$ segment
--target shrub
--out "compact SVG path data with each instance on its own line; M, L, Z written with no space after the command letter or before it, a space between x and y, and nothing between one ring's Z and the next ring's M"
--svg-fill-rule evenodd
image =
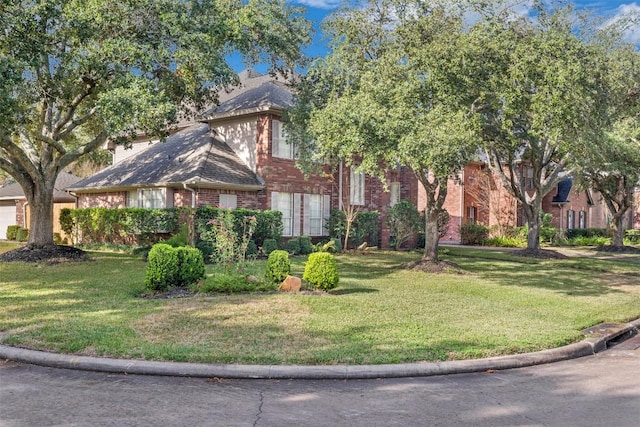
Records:
M258 253L258 247L255 241L253 240L249 240L247 244L246 253L246 257L248 258L255 259Z
M319 289L327 290L335 288L339 282L339 277L337 265L335 259L331 254L324 252L318 252L310 255L305 267L303 276L303 280L311 284L314 288Z
M191 289L198 292L212 292L235 293L245 292L268 291L277 289L277 285L271 284L248 282L243 274L235 272L219 272L209 277L202 283L200 283L196 286L192 286Z
M262 250L262 251L266 256L270 255L273 251L278 249L277 241L274 239L265 239L263 243Z
M292 239L288 240L286 244L286 249L288 253L295 255L295 254L299 254L301 251L300 241L297 237Z
M210 263L212 259L212 257L215 252L215 245L210 241L201 240L196 243L196 248L200 251L202 255L204 260L208 263Z
M198 249L189 247L181 247L175 248L169 245L163 243L154 245L149 252L147 269L145 279L145 285L149 290L160 291L176 286L193 284L205 276L205 271L204 262L202 255Z
M16 240L18 231L22 228L18 225L11 225L7 227L6 236L7 240Z
M16 233L16 240L20 242L25 242L28 240L29 234L29 230L25 228L19 228Z
M631 230L626 230L625 235L626 239L631 243L633 244L638 243L640 242L640 230L638 229L629 229Z
M592 236L588 237L584 236L580 236L569 239L567 243L572 246L602 246L610 243L610 238L606 237L598 236Z
M386 221L390 228L391 235L394 236L392 245L395 250L400 249L404 243L419 232L423 223L421 216L416 206L407 200L402 200L394 205L389 211Z
M526 240L518 237L499 236L497 237L489 238L484 240L483 244L487 246L500 247L526 247L527 245Z
M343 249L342 245L342 241L339 239L332 239L333 245L335 252L340 253L341 253ZM332 251L327 251L330 252Z
M573 229L565 230L565 234L568 239L579 237L611 237L609 229L603 228L585 228L583 229ZM627 232L632 231L631 229Z
M489 232L489 228L483 224L477 223L473 223L469 222L460 226L461 242L466 245L481 245L488 238Z
M179 274L179 257L177 251L169 245L165 244L155 244L149 252L147 268L145 278L145 285L147 289L155 291L162 291L178 284Z
M178 284L184 286L188 286L198 282L201 279L205 277L205 267L203 258L201 253L198 249L191 247L184 246L182 247L178 247L174 249L177 253L178 257Z
M280 250L274 250L269 254L265 276L265 281L270 284L279 284L290 274L291 268L288 251Z
M189 245L189 237L188 228L186 225L182 225L179 232L164 242L165 243L173 247L183 247Z
M307 236L300 236L299 239L299 246L300 250L299 253L303 255L307 255L310 254L315 251L314 250L311 240L311 238Z

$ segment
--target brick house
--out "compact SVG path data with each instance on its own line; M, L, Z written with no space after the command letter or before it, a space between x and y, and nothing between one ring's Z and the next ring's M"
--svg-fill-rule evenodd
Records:
M184 124L162 144L140 139L128 151L119 146L111 147L114 158L113 165L69 187L69 191L77 197L77 207L146 207L151 208L207 205L228 208L240 207L277 210L283 213L283 237L304 235L318 238L328 235L325 224L331 210L340 208L343 203L350 203L363 211L378 210L380 214L380 242L367 242L371 245L389 246L389 232L384 218L391 204L401 199L407 199L417 204L418 183L412 173L403 167L388 174L390 191L386 193L378 179L359 173L353 168L342 166L332 173L326 169L324 175L305 178L296 165L295 148L287 142L281 117L292 102L292 93L283 81L249 71L239 74L241 86L220 96L220 105L203 115L199 123Z
M389 208L399 200L409 200L423 210L425 205L425 192L412 172L402 166L387 173L388 192L378 179L358 173L356 169L340 165L336 171L325 170L324 175L305 178L296 165L296 149L287 142L282 121L283 112L292 105L292 94L284 80L250 71L239 73L240 86L220 94L218 106L205 113L199 122L179 124L178 131L162 143L151 143L142 137L129 149L111 145L114 161L112 166L68 188L77 198L77 207L168 207L209 205L225 208L243 207L257 209L273 209L283 212L284 237L304 235L314 237L327 236L325 223L330 211L348 203L363 211L377 210L380 214L379 241L368 244L389 247L390 233L385 221ZM478 221L490 226L523 226L523 217L517 202L502 186L499 178L487 173L486 163L470 162L461 173L458 181L451 180L445 206L451 219L442 242L459 243L460 239L459 227L466 222ZM544 199L543 210L554 215L555 225L561 228L605 227L607 223L606 209L597 197L587 192L572 191L561 200L553 202L554 194L550 194ZM525 185L529 185L528 171L524 166L521 172Z

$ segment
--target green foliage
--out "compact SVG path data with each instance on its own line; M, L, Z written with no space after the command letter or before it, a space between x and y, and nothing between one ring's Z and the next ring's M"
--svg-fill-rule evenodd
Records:
M314 248L312 244L311 239L309 236L300 236L299 238L300 254L305 255L312 254L310 253L314 252Z
M155 291L163 291L179 284L178 276L179 274L179 256L176 249L166 244L156 244L151 249L148 255L148 263L145 278L145 287L150 290Z
M74 221L73 210L68 208L63 208L60 213L59 220L60 225L63 232L69 236L73 236L74 225Z
M487 246L502 247L512 247L517 248L526 247L527 243L526 239L515 237L503 236L494 237L488 238L484 240L483 245Z
M489 235L489 228L483 224L479 223L473 223L469 222L460 226L460 230L461 240L462 244L469 245L482 245L487 239Z
M301 247L299 238L293 238L289 240L288 240L286 244L286 248L287 252L293 255L296 255L301 253Z
M378 244L379 236L379 212L374 211L368 212L358 212L350 230L349 241L351 245L357 246L366 241L370 246L374 246ZM328 229L330 237L341 240L343 240L346 232L346 217L344 212L339 210L332 210L328 222Z
M190 242L189 241L188 228L186 225L182 225L178 233L173 235L173 236L164 242L165 243L173 247L179 247L188 246Z
M274 251L278 249L278 244L276 240L271 238L269 238L264 240L262 248L262 252L266 255L268 256L269 255Z
M329 290L338 286L339 280L339 275L337 265L334 256L329 253L323 252L318 252L310 255L304 269L303 280L309 283L316 289Z
M17 236L18 232L22 227L18 225L11 225L7 227L6 236L7 240L17 240Z
M626 230L625 237L628 241L630 243L635 244L640 243L640 229L633 229L629 230Z
M232 210L227 210L209 206L204 206L196 209L195 218L195 223L196 231L201 237L211 231L211 220L218 218L219 212L224 211L229 212L233 218L234 230L239 237L246 234L245 228L247 223L243 218L250 217L255 217L256 221L253 233L252 238L258 246L263 245L264 239L272 239L279 240L282 236L282 213L278 211L268 210L263 211L240 208Z
M235 272L217 272L209 277L203 282L191 288L198 292L208 293L212 292L227 293L244 293L251 292L272 291L277 289L278 285L261 282L254 282L248 281L245 275Z
M567 244L571 246L601 246L605 245L610 244L611 238L607 237L597 236L592 236L588 237L584 236L578 236L568 239L567 240Z
M552 223L553 215L549 213L542 213L541 216L540 241L547 243L551 243L557 238L558 234L558 229L553 226Z
M402 200L394 205L388 212L386 221L390 228L391 235L393 236L393 242L392 246L396 249L400 249L407 240L416 235L423 227L424 222L416 206L407 200Z
M258 253L258 247L255 241L254 240L250 240L247 244L246 255L247 258L255 259L257 257Z
M199 250L189 247L179 247L175 248L165 243L161 243L153 246L149 252L148 257L148 263L145 278L145 285L147 289L154 291L163 291L176 286L188 286L193 284L205 276L205 272L204 261Z
M565 234L568 239L579 237L610 237L611 233L609 229L603 228L586 228L582 229L573 229L565 230ZM629 232L633 232L633 230L629 230Z
M267 265L265 273L265 281L269 284L279 284L291 273L291 266L288 252L281 250L275 250L270 253L267 261Z
M20 242L24 242L28 241L29 237L29 230L25 228L19 228L16 233L16 240Z
M192 247L185 246L174 248L178 256L178 283L183 286L188 286L197 282L201 279L205 277L205 267L202 255L198 249Z

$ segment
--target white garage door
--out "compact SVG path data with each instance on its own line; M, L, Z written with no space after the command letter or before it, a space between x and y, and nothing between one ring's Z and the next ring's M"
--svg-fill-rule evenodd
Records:
M8 226L16 224L16 209L15 202L11 201L10 204L4 202L0 202L0 239L6 239L6 232Z

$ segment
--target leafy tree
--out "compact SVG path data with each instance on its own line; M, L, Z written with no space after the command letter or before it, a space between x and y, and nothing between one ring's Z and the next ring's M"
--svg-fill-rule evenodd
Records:
M475 106L483 118L483 138L492 169L500 175L506 188L521 204L528 226L527 249L538 250L541 225L542 200L564 178L575 171L577 163L595 149L609 123L607 66L603 58L602 46L593 35L594 26L587 20L581 20L570 8L546 9L538 6L536 15L516 18L503 14L491 14L472 28L470 37L478 54L485 58L484 67L491 77L478 82L479 100Z
M236 77L226 60L228 54L238 51L250 62L268 62L273 69L285 70L301 58L300 46L309 41L310 26L297 9L287 6L283 0L45 0L40 1L3 0L0 11L0 168L6 171L22 186L32 211L29 241L31 247L53 245L52 220L52 195L56 176L68 165L103 145L107 139L127 145L139 131L151 137L164 137L168 128L180 118L188 118L216 99L216 90L235 82Z
M447 192L448 180L456 175L476 151L475 124L471 108L473 101L467 62L464 53L466 36L462 11L432 2L393 0L369 1L363 8L341 10L328 21L326 31L331 37L332 51L326 58L315 63L299 89L296 106L289 114L291 135L300 147L303 167L321 159L343 160L346 164L384 180L385 169L403 165L412 169L426 190L427 200L425 215L426 234L424 260L438 261L439 220Z

